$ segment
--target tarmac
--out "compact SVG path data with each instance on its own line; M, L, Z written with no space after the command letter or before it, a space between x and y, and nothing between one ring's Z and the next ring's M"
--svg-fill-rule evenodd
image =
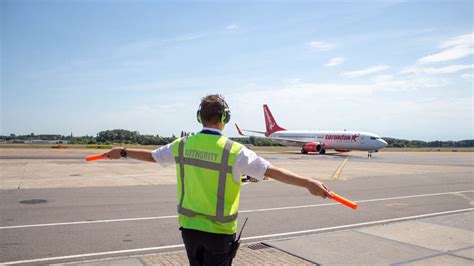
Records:
M400 152L379 153L367 160L367 154L354 152L347 155L302 155L295 153L266 153L262 155L274 165L289 169L301 175L322 180L336 191L360 203L357 212L308 195L304 191L272 181L265 181L252 185L246 184L241 201L241 212L252 219L252 225L244 232L242 244L233 265L474 265L474 153ZM84 155L99 151L69 150L0 150L0 196L2 202L0 220L0 264L41 265L52 263L61 265L188 265L187 256L176 232L175 205L175 167L164 168L157 164L144 163L132 160L108 160L84 163ZM48 203L29 205L21 204L24 199L47 199ZM154 236L158 231L162 234L159 239Z
M458 213L369 226L362 226L347 230L337 230L291 238L260 242L242 245L232 265L472 265L474 261L474 212L471 210ZM188 261L184 250L126 257L112 258L81 262L65 263L53 265L97 266L118 265L138 266L149 265L187 265Z

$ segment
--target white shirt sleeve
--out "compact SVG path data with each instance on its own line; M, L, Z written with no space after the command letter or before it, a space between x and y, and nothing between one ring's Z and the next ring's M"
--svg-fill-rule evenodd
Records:
M174 144L170 143L166 145L152 151L152 156L154 160L164 167L168 166L172 164L175 164L175 160L173 154L173 145Z
M263 158L259 156L253 151L245 147L243 147L239 152L236 159L234 163L233 174L234 181L240 182L240 175L247 175L257 179L258 180L262 180L267 169L271 165L268 161Z

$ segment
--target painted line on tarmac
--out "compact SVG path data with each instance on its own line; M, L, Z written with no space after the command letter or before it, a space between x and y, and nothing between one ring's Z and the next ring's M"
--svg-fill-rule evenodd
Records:
M259 236L247 237L241 239L244 240L251 240L268 238L279 237L286 237L304 234L313 233L318 233L337 230L344 229L354 228L358 227L365 226L375 225L388 223L405 221L409 220L425 218L437 216L444 215L460 213L474 211L474 208L465 208L467 209L462 209L440 212L424 214L411 216L388 219L375 221L367 222L345 225L330 227L314 229L298 231L289 232L285 233L272 234Z
M171 215L167 216L142 217L134 218L115 219L101 220L83 221L54 223L40 224L20 225L12 226L6 226L0 227L0 230L13 229L56 226L71 225L89 224L102 223L123 222L138 221L148 220L169 219L177 218L177 215ZM355 201L358 203L374 202L383 201L414 198L425 197L437 196L444 195L454 195L462 193L474 192L474 190L466 190L464 191L445 192L439 193L425 194L405 196L385 198L371 199L365 200L361 200ZM268 208L245 210L239 211L239 213L249 213L260 212L273 211L286 210L308 208L328 206L339 205L341 204L337 203L324 203L322 204L305 205L284 207Z
M56 181L61 178L64 178L69 180L80 179L88 178L90 179L97 178L95 179L114 178L118 178L137 177L153 175L156 175L156 172L151 172L149 173L145 173L129 175L126 174L110 176L82 176L64 176L56 178L48 178L40 179L42 178L34 179L25 179L21 181L24 182L28 182L47 181ZM9 183L16 182L19 180L0 180L0 183Z
M160 216L150 217L128 218L120 219L98 220L83 221L69 222L52 223L44 224L36 224L26 225L8 226L0 227L0 230L7 229L31 228L34 227L46 227L53 226L72 225L89 224L102 223L122 222L133 221L154 220L161 219L165 219L176 218L179 216L175 215L171 215L169 216Z
M243 241L250 240L262 239L279 237L283 237L282 239L310 233L319 233L343 229L355 228L365 226L375 225L396 222L398 222L415 219L425 218L443 215L461 213L470 211L474 211L474 208L468 208L466 209L462 209L440 212L395 218L375 221L351 224L338 226L306 230L264 235L259 236L247 237L242 238ZM0 263L7 265L23 264L28 263L39 263L51 261L77 259L98 256L117 255L131 253L156 251L179 248L185 247L183 244L177 244L175 245L171 245L165 246L134 249L112 251L92 253L81 254L65 256L51 257L17 261L1 262Z
M35 259L26 260L18 261L4 262L0 262L0 264L5 265L25 264L28 263L39 263L51 261L62 260L67 260L85 258L89 257L117 255L130 253L143 252L157 251L171 249L184 247L184 244L178 244L174 245L164 246L158 247L154 247L135 249L122 250L103 252L72 255L66 256L50 257Z
M331 178L334 180L339 178L345 165L349 158L346 158L336 170L332 176Z

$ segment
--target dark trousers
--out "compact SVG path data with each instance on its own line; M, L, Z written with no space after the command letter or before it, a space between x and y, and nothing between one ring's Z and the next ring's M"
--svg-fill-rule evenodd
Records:
M191 229L180 228L189 261L192 266L204 265L208 266L213 265L232 265L232 256L231 258L232 249L232 245L235 239L235 234L231 235L210 233Z

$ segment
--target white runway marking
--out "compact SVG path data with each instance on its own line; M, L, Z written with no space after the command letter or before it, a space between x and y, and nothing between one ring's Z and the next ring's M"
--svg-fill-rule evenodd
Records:
M408 220L432 217L435 216L460 213L474 210L474 208L466 208L468 209L463 209L441 212L432 213L412 216L402 217L390 219L367 222L346 225L322 228L307 230L281 233L249 237L242 238L242 240L250 240L280 237L287 237L310 233L319 233L328 231L332 231L340 229L356 228L357 227L381 224L393 222L398 222ZM165 246L134 249L112 251L93 253L81 254L65 256L42 258L18 261L4 262L1 264L11 265L29 263L41 263L58 260L66 260L84 258L98 256L117 255L131 253L142 252L157 251L178 248L184 247L183 243L182 244L171 245Z
M140 252L157 251L169 249L185 247L183 244L176 244L178 245L173 245L157 247L142 248L138 249L133 249L113 251L93 253L81 254L66 256L52 257L36 259L26 260L21 261L3 262L2 265L10 265L30 263L37 263L58 260L67 260L99 256L116 255L129 253Z
M27 228L42 227L54 226L75 225L86 224L105 223L120 222L139 221L148 220L169 219L173 219L179 217L176 215L170 215L168 216L142 217L134 218L115 219L99 220L87 221L65 222L56 223L38 224L25 225L7 226L0 227L0 230L13 229ZM385 198L371 199L355 201L358 203L363 203L372 202L393 200L414 198L425 197L437 196L442 195L454 195L462 193L474 192L474 190L467 190L463 191L445 192L439 193L425 194L405 196ZM319 207L328 206L339 205L339 203L322 203L324 204L303 205L297 206L293 206L270 208L255 209L249 210L244 210L238 212L240 213L250 213L257 212L274 211L307 208Z
M311 233L317 233L329 231L359 227L364 226L374 225L387 223L404 221L409 220L416 219L425 218L442 215L453 214L471 211L474 211L474 208L466 208L468 209L463 209L448 211L433 213L411 216L388 219L375 221L359 223L346 225L330 227L314 229L300 231L296 231L284 233L273 234L257 236L249 237L242 238L242 240L251 240L267 238L280 237L284 236L287 237L291 236L296 235Z
M171 215L169 216L145 217L135 218L114 219L106 220L98 220L86 221L66 222L56 223L40 224L22 225L12 226L8 226L0 227L0 230L5 229L31 228L32 227L45 227L52 226L71 225L88 224L101 223L122 222L132 221L153 220L162 219L177 218L177 215Z
M60 177L70 180L78 179L93 178L118 178L137 177L155 175L156 175L156 172L152 172L148 173L145 173L129 175L122 175L124 174L117 176L118 175L112 176L66 176ZM38 178L36 179L20 179L22 183L23 182L46 181L55 181L59 179L57 178L47 178L41 179L43 178ZM0 180L0 183L7 183L16 182L15 180Z

